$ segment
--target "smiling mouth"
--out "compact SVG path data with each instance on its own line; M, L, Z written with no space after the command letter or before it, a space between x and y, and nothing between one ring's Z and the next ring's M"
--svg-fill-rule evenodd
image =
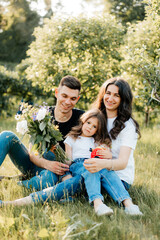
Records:
M68 109L72 106L66 106L62 105L63 108L67 110Z

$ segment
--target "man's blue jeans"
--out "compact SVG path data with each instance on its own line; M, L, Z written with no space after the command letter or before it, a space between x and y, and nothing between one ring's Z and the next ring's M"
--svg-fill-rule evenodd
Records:
M119 204L124 200L130 198L130 196L123 183L115 172L104 169L100 171L95 173L91 173L84 168L83 163L85 159L83 158L78 158L80 159L75 159L73 163L70 167L70 171L71 171L73 176L75 176L78 174L83 176L85 185L89 199L90 202L94 201L95 199L99 199L103 200L103 197L101 193L101 183L103 187L107 192L113 199L115 201Z
M22 183L25 187L30 188L30 187L35 189L36 190L40 190L48 187L53 186L57 183L58 179L58 175L50 171L38 167L30 161L28 151L25 146L24 146L16 135L12 132L8 131L5 131L0 134L0 166L1 166L7 154L8 154L11 160L16 167L25 175L34 177L29 180L22 181ZM48 153L44 153L43 157L49 160L54 161L55 157L53 153L49 151Z
M83 179L81 175L77 175L73 177L52 187L47 188L41 191L40 191L30 194L34 203L38 203L40 202L42 203L47 202L52 200L56 201L62 199L60 198L65 198L66 200L69 196L73 196L76 193L81 192L84 188L83 183Z

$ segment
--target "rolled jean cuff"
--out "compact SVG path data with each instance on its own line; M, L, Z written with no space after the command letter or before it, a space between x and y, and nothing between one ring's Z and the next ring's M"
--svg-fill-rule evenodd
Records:
M98 199L102 199L100 200L104 201L104 197L100 194L99 195L95 195L95 197L93 194L93 196L89 198L89 203L91 204L94 200Z

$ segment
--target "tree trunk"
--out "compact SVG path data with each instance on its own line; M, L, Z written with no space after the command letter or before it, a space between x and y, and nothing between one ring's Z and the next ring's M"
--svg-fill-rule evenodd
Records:
M149 109L148 107L145 113L145 126L147 127L149 123Z

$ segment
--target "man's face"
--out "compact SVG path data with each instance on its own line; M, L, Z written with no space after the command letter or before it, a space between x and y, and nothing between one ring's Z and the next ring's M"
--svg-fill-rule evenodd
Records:
M55 93L55 95L57 99L56 108L58 108L59 111L63 113L67 113L71 111L73 109L79 98L79 90L71 89L65 86L61 86L60 89L59 87Z

